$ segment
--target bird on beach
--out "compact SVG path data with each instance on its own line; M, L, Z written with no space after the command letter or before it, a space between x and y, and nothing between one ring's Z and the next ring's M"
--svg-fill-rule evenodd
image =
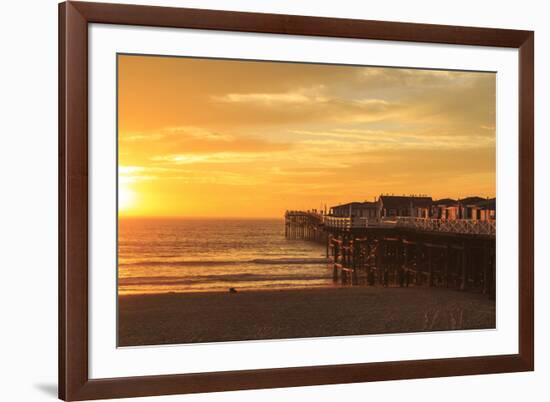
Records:
M232 287L233 288L229 288L229 292L232 293L237 293L237 290L236 289Z

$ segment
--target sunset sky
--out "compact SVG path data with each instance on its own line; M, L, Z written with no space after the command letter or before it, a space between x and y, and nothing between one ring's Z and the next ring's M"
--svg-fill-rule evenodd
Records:
M352 201L372 200L380 194L426 194L437 197L495 196L495 129L496 75L492 73L457 72L365 67L119 55L119 210L121 215L217 217L281 217L286 209L312 209Z

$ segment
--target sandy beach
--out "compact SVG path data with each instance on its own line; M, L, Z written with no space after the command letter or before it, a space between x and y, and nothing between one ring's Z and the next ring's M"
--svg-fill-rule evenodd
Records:
M495 302L484 295L438 288L401 288L355 287L273 291L255 291L232 293L227 292L127 295L119 297L119 346L128 346L291 338L450 330L471 329L489 329L495 327Z

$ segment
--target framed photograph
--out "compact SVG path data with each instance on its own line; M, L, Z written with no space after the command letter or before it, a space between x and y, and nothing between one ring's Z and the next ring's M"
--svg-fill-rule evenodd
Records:
M534 370L533 222L534 32L526 31L112 4L70 2L59 5L59 397L65 401L526 371Z

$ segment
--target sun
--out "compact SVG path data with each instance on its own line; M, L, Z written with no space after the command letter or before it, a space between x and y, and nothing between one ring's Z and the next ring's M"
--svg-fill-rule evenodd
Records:
M126 186L123 185L119 187L118 198L118 210L122 213L126 212L131 209L135 204L136 199L136 195L134 191Z

